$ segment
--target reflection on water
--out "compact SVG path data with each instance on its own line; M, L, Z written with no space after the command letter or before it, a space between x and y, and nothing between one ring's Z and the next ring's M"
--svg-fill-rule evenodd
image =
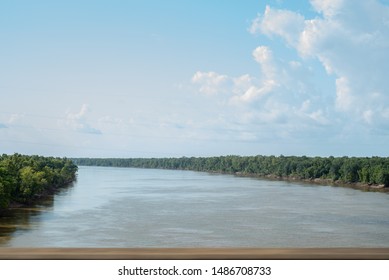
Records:
M0 219L0 246L21 247L389 247L389 195L384 193L369 193L347 188L332 187L245 178L223 175L186 171L92 167L80 167L78 179L74 186L61 191L34 208L10 210L6 212L6 216Z
M25 231L31 229L34 225L34 220L39 219L40 213L50 208L50 202L52 206L53 198L51 197L45 201L44 205L34 205L33 207L17 208L6 210L1 212L0 223L0 243L1 245L7 242L15 231Z
M33 205L22 207L17 207L5 210L0 213L0 246L7 246L7 244L11 239L15 235L23 234L24 233L39 226L42 218L44 218L43 214L47 213L53 210L54 197L68 193L73 187L73 183L63 188L58 190L53 194L46 196L45 198L38 201Z

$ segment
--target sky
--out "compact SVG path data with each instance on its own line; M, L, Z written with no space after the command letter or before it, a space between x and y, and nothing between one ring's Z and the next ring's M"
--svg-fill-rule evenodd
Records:
M69 157L160 157L244 155L369 156L389 156L389 0L308 0L302 1L262 0L229 1L205 0L190 1L174 0L50 1L4 0L0 2L0 153L14 153Z

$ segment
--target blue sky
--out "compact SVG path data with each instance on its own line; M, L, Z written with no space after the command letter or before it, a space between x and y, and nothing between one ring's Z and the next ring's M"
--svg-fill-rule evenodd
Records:
M180 1L176 0L158 1L1 1L0 9L0 153L16 153L76 157L160 157L273 154L323 156L388 156L389 125L389 1L384 0L236 1Z

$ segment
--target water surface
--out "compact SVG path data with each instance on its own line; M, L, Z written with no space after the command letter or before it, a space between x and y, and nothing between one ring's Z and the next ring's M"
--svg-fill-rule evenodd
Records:
M68 188L64 189L43 203L33 208L8 211L7 216L0 219L0 246L7 247L389 247L389 195L385 193L364 192L348 188L293 183L282 181L273 181L188 171L99 167L79 167L78 181Z

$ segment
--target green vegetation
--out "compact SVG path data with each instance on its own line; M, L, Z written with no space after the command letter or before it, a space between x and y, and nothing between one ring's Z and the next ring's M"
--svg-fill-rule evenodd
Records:
M0 209L6 208L12 203L29 204L48 191L61 187L74 180L76 176L77 166L71 160L67 159L49 157L33 156L19 155L21 154L7 155L3 154L0 158Z
M275 156L226 156L214 157L152 158L112 159L84 158L74 159L74 162L79 165L107 166L124 167L153 168L174 169L213 172L254 176L285 178L292 178L302 180L308 180L323 179L331 182L346 183L364 183L362 184L389 186L389 158L375 157L368 158L346 157L330 157L326 158L318 157L312 157L282 156L277 157Z

